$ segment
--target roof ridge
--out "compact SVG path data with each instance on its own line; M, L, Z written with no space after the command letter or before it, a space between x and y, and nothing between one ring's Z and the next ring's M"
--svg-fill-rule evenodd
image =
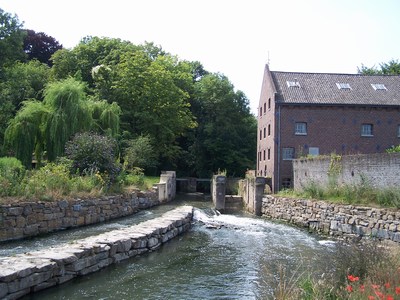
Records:
M272 73L276 73L295 74L314 75L339 75L352 76L371 77L379 76L380 77L400 77L400 75L396 75L378 74L369 74L349 73L338 73L310 72L303 72L283 71L269 71Z

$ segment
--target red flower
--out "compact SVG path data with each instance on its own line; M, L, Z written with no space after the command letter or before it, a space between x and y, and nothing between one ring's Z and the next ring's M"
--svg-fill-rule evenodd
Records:
M387 295L386 298L386 300L394 300L393 296L389 295Z
M390 283L388 282L384 284L385 288L388 288L386 289L390 288Z
M380 299L384 299L384 294L383 293L379 291L375 291L375 293L378 297Z
M378 289L381 287L378 285L372 284L373 289Z
M395 290L395 292L398 296L400 293L400 287L396 287Z
M365 290L365 286L364 285L360 285L359 289L361 293L362 291L362 294Z
M368 300L375 300L375 297L370 295L369 297L368 295Z
M346 288L346 289L348 292L352 292L353 291L353 287L350 285L349 284Z
M359 280L359 277L356 277L352 275L348 275L347 277L349 281L354 282Z

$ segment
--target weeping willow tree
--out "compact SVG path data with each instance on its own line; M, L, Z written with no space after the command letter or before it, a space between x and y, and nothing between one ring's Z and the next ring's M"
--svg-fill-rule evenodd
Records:
M49 114L48 108L41 102L32 100L23 102L23 105L16 115L14 119L13 118L5 132L5 137L6 145L14 149L16 158L18 158L27 168L31 168L32 158L32 154L34 151L39 164L40 164L43 148L43 135L44 133L43 126Z
M87 102L84 84L71 78L65 80L49 84L45 90L44 105L50 108L50 113L46 125L45 136L46 134L46 142L47 156L50 161L54 161L59 156L63 154L66 142L76 133L80 131L86 131L90 129L93 121L91 115Z
M48 84L44 93L45 97L43 102L33 101L26 102L23 107L12 121L6 131L6 142L15 150L15 156L22 161L25 166L29 168L31 164L33 150L39 159L45 149L47 152L47 157L49 161L53 161L59 156L64 154L66 144L76 133L91 130L100 131L100 133L111 132L112 135L117 135L119 128L119 116L121 112L118 104L109 104L105 101L88 101L85 91L85 84L72 78L69 78L65 80Z
M91 101L89 105L94 123L93 128L101 134L105 134L111 136L115 138L119 132L120 126L120 121L121 109L116 102L110 104L104 100L102 101Z

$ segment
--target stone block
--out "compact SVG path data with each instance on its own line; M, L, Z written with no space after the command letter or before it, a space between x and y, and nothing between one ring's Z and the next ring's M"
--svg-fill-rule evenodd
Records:
M22 214L24 210L24 208L22 207L18 207L18 206L16 207L12 207L8 208L7 212L6 213L10 216L18 216L22 215Z
M5 283L0 283L0 299L1 299L6 295L8 294L8 285Z
M126 239L118 241L117 252L125 252L129 251L132 246L132 240L130 239Z

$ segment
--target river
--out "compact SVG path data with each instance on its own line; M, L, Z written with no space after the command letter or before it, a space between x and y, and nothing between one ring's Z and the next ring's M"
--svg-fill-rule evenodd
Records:
M0 245L0 255L25 252L62 243L67 243L72 240L134 224L160 215L164 212L179 205L191 205L195 207L194 222L191 230L169 242L156 251L124 261L100 271L71 281L65 284L24 297L23 299L205 299L267 299L272 298L279 281L284 277L287 282L306 272L318 277L325 272L329 272L331 267L329 258L336 248L335 243L310 234L305 231L289 226L272 222L265 219L242 213L234 214L219 214L211 209L211 202L202 200L193 201L187 198L167 205L162 205L116 221L57 233L36 239Z

